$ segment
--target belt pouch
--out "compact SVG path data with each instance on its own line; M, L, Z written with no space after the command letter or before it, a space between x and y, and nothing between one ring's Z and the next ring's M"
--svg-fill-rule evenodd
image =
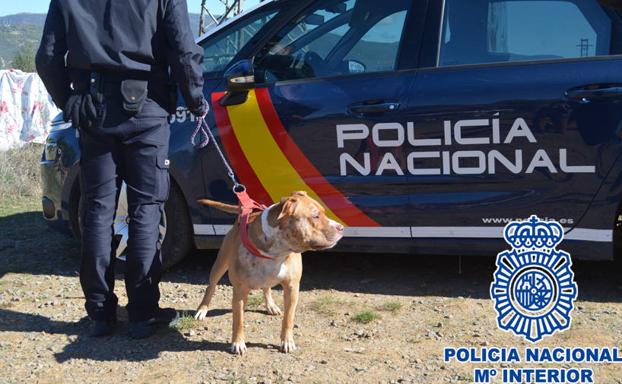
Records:
M123 99L123 107L126 112L133 114L139 113L142 109L148 94L148 81L128 79L121 82L121 92Z

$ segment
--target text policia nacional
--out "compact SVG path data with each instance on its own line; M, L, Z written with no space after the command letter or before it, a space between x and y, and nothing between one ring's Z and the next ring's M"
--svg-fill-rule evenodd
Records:
M506 170L514 174L530 174L539 169L547 170L552 173L595 173L595 165L571 164L567 148L559 148L553 152L533 147L539 143L524 118L516 118L511 125L502 130L499 115L495 114L491 119L460 120L455 122L444 120L441 137L424 139L417 138L414 122L407 122L406 126L397 122L379 123L370 127L365 124L341 124L336 126L337 140L337 148L344 149L350 142L349 151L339 155L340 176L357 175L422 175L471 175L494 174L501 170ZM464 131L468 128L477 129L481 136L477 137L465 137ZM374 152L380 152L377 161L373 160ZM353 154L352 149L359 147L359 151ZM366 145L360 146L363 140ZM456 146L461 147L456 152Z
M592 383L596 382L592 368L594 364L608 363L618 364L622 363L622 353L618 348L598 347L526 347L522 350L514 347L484 347L480 348L472 347L446 347L443 351L443 358L445 363L469 363L477 365L473 374L475 383L484 383L497 382L500 378L503 383L521 383L525 382L534 383ZM505 368L480 368L490 364L503 364ZM562 365L558 367L538 367L533 364L549 364ZM571 367L570 364L587 364L587 367Z

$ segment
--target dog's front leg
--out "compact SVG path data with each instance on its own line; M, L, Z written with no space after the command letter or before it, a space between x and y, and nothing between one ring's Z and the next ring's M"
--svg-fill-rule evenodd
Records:
M234 286L233 289L232 310L233 314L233 326L232 339L231 352L242 356L247 350L244 339L244 308L248 297L249 289L244 287Z
M294 282L288 282L283 284L285 313L282 324L281 341L281 352L288 353L296 349L293 336L294 321L295 313L298 301L299 291L299 281Z
M207 314L209 305L214 295L218 283L228 269L227 256L221 247L216 260L210 272L209 281L209 285L207 288L201 303L198 308L195 315L195 319L200 320L204 320Z

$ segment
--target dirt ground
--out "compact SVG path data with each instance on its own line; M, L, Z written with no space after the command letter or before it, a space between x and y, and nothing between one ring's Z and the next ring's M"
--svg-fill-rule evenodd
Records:
M85 337L87 327L78 277L78 244L73 240L48 228L41 220L36 199L19 199L0 202L0 383L164 382L211 383L465 383L473 381L473 365L442 362L442 349L448 346L526 346L520 339L497 330L492 302L487 294L495 264L491 258L466 258L460 275L456 257L430 258L413 256L369 255L345 255L331 252L305 255L301 299L297 313L295 334L298 350L288 355L278 352L280 318L270 316L264 311L260 294L250 297L246 319L247 354L241 358L228 353L231 324L231 287L222 280L207 320L198 323L189 317L202 297L214 252L197 252L164 276L161 288L163 306L172 306L188 315L173 329L163 329L156 336L140 341L130 341L125 334L127 326L125 309L120 310L120 326L115 335L100 340ZM621 269L613 264L577 262L574 268L580 294L571 330L543 341L539 346L622 346L622 294ZM622 365L595 366L596 383L622 383ZM118 275L116 290L122 306L126 304L122 275ZM282 292L276 291L276 301L282 305Z

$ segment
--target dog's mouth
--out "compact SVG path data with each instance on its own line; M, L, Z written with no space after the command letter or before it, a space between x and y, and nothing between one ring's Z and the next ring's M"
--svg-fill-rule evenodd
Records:
M337 244L341 239L344 235L342 233L338 233L330 239L329 240L328 238L326 242L318 243L312 243L310 244L311 250L317 251L330 249L337 245Z

